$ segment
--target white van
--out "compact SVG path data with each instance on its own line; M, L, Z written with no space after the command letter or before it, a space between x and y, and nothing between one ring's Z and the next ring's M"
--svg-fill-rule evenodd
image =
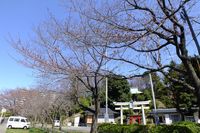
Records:
M60 127L60 121L58 120L54 120L54 126L56 127Z
M8 118L7 126L5 127L10 128L21 128L26 129L30 127L30 122L28 122L27 118L19 116L12 116Z

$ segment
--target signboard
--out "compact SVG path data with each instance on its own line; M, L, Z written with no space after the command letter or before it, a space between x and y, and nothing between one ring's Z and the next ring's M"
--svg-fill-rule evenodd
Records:
M1 113L5 113L6 111L6 109L4 108L2 108Z

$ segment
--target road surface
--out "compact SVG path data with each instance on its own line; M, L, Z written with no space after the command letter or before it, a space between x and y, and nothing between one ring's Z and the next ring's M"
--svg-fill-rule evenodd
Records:
M1 124L0 125L0 133L6 133L6 125L7 121L6 120Z
M89 133L90 132L90 128L92 127L86 127L82 126L76 127L72 126L68 127L66 126L62 126L62 131L65 132L73 131L83 133ZM51 130L51 125L49 124L43 127L46 128L47 128ZM37 128L41 128L41 124L37 124L35 125ZM54 128L58 130L60 128L56 127Z
M89 133L90 131L90 127L76 127L70 126L72 127L62 127L62 131L74 131L84 133Z

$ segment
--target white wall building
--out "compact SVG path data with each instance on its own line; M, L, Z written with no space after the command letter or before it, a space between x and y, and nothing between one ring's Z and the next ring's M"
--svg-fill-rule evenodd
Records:
M157 109L156 112L159 118L159 123L161 124L165 124L169 125L175 122L181 121L181 115L177 110L176 108L168 108L166 109ZM184 115L184 117L185 121L189 121L198 122L198 116L197 112L194 113L189 115L188 113L188 115ZM152 114L153 115L154 110L149 114Z

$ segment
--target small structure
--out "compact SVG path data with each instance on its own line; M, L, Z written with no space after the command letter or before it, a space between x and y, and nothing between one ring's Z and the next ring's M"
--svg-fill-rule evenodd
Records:
M141 124L141 117L142 119L141 115L133 115L129 116L129 119L128 124L135 124L136 123Z
M144 92L139 91L139 89L134 87L131 87L130 90L131 95L132 93L132 97L134 101L137 101L137 99L136 95L143 93Z
M141 117L142 119L141 115L133 115L129 117L129 124L132 124L136 122L139 124L141 124ZM130 89L130 93L134 95L140 94L144 92L139 91L139 89L135 87L131 87ZM136 98L133 99L136 100Z
M99 113L97 122L100 123L105 123L105 119L104 115L105 117L105 112L106 108L100 108L100 112ZM87 125L93 124L92 123L93 115L91 112L87 111L85 111L85 121ZM114 118L114 114L117 112L112 111L109 107L108 109L108 113L109 117L108 122L111 123L115 123Z
M143 93L137 89L139 88L137 88L131 87L130 89L130 93L133 94L138 94Z
M167 108L163 109L157 109L156 112L159 118L159 123L162 124L170 125L171 124L174 122L182 121L181 120L181 115L177 110L176 108ZM197 112L194 113L189 115L188 113L188 115L184 115L184 119L187 121L191 121L199 123L198 122L198 117ZM154 114L154 109L152 112L149 113L152 115Z
M78 127L79 125L80 118L80 114L75 114L74 117L74 127Z

